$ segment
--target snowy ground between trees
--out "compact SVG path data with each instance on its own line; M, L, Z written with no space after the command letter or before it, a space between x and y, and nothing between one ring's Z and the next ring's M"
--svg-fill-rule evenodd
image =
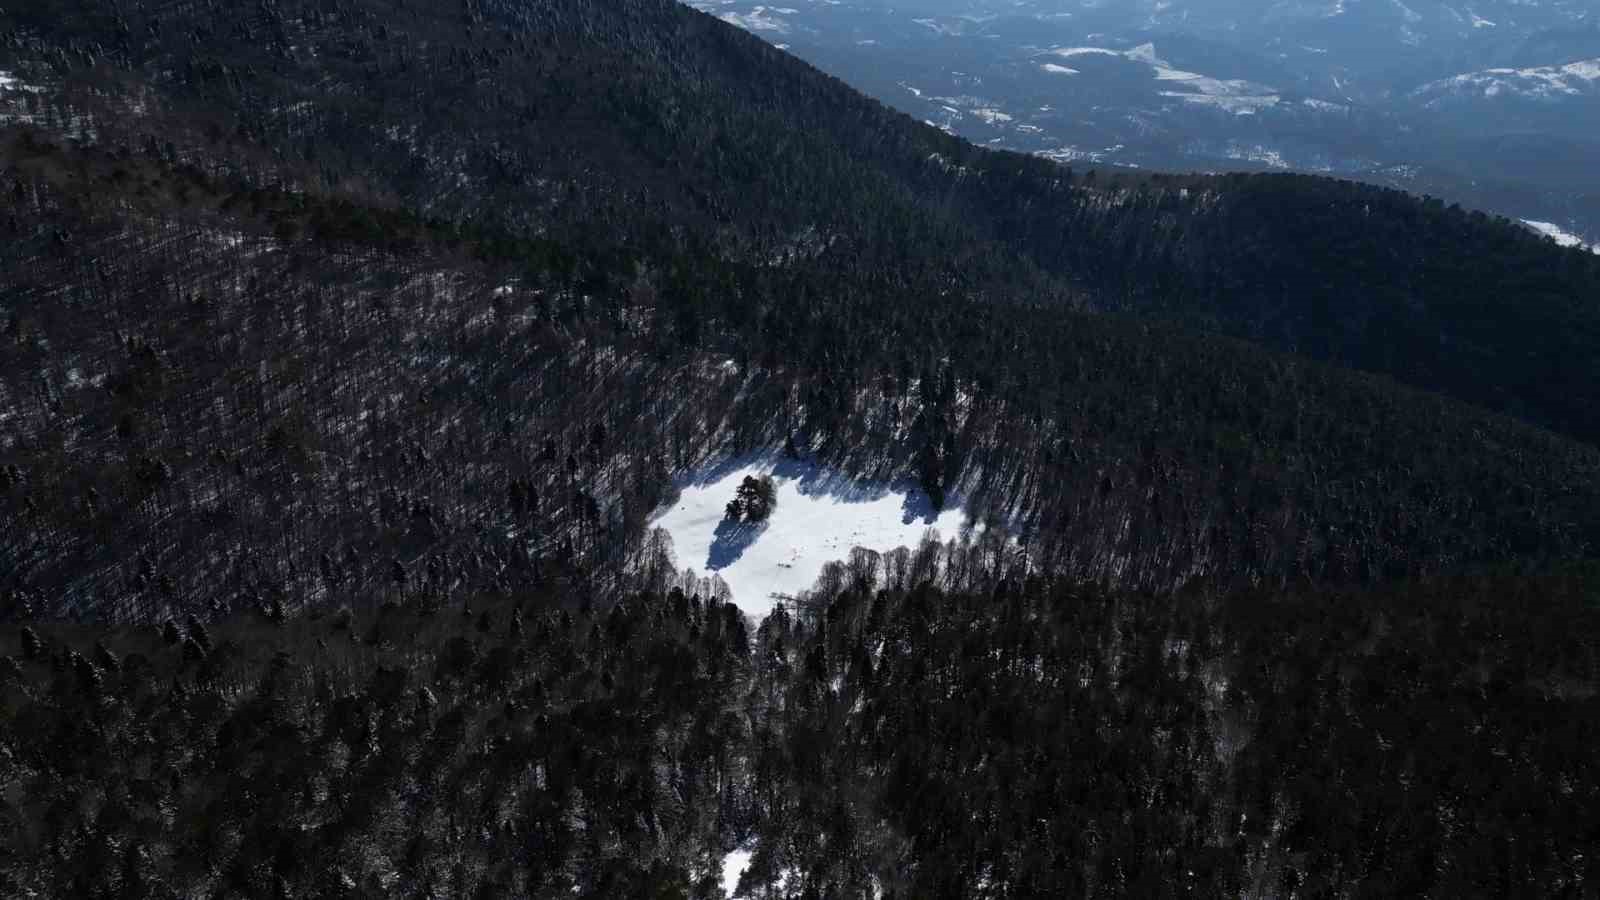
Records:
M732 898L735 894L740 877L748 866L753 856L753 851L741 849L729 853L724 859L722 879L724 893Z
M914 487L851 479L842 473L813 463L772 457L738 459L697 473L680 483L680 497L651 523L671 535L677 567L720 576L732 592L734 601L745 613L758 619L765 617L779 597L792 597L811 588L827 562L845 560L855 546L885 553L900 546L915 547L930 527L947 540L968 525L958 498L951 498L942 511L934 510L926 494ZM777 504L768 520L759 524L727 522L725 508L745 476L771 475L777 484Z

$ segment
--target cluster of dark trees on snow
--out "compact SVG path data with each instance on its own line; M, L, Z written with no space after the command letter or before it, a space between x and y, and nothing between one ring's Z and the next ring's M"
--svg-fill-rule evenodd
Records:
M760 476L746 476L736 490L735 497L729 501L725 511L727 520L733 522L761 523L769 518L776 504L776 485L770 474Z

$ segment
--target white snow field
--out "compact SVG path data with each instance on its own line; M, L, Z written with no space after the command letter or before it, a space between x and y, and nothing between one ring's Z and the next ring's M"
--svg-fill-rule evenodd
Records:
M760 619L770 611L778 597L793 597L811 588L827 562L845 560L855 546L884 553L902 546L915 547L929 528L937 529L944 540L956 536L967 523L958 498L952 498L942 512L934 512L926 495L917 489L856 480L815 464L771 457L732 460L680 483L681 497L651 523L670 533L677 567L720 576L730 588L735 602L746 614ZM768 521L758 525L725 522L725 509L744 477L770 474L777 484L777 503Z
M1052 55L1066 59L1096 55L1118 57L1150 67L1156 79L1180 90L1162 90L1160 96L1213 107L1238 115L1251 115L1264 108L1275 106L1282 100L1274 88L1243 80L1216 78L1175 68L1159 56L1153 43L1147 43L1125 51L1099 47L1073 47L1048 50L1038 55ZM1077 74L1076 70L1047 62L1041 66L1046 71L1062 74Z
M724 858L722 879L724 892L729 897L733 897L740 878L751 863L755 851L751 849L738 849L731 852ZM798 873L793 869L779 871L775 886L779 892L785 891L791 881ZM874 877L871 883L872 895L875 899L881 897L882 891ZM743 896L755 896L761 891L760 887Z

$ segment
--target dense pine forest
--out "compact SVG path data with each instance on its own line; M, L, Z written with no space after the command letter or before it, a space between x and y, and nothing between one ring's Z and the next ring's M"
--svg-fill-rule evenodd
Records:
M725 855L753 854L735 893L753 897L1322 896L1592 896L1600 882L1600 778L1592 759L1600 715L1600 259L1475 212L1326 178L1085 171L973 147L884 107L739 30L670 2L333 0L144 4L75 0L0 8L0 893L9 896L465 896L722 897ZM912 482L986 526L890 553L855 550L763 620L745 617L719 580L686 571L651 518L707 462L758 452L800 455L859 480Z

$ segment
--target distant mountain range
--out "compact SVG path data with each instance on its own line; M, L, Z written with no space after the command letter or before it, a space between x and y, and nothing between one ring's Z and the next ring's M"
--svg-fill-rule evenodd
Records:
M1398 0L1288 3L884 3L850 0L772 6L739 0L696 0L694 6L762 36L923 120L983 144L1073 160L1171 170L1292 170L1334 174L1402 188L1517 217L1553 222L1593 243L1600 235L1600 21L1582 3L1403 3Z

